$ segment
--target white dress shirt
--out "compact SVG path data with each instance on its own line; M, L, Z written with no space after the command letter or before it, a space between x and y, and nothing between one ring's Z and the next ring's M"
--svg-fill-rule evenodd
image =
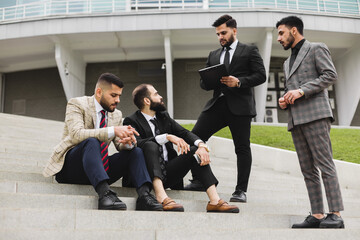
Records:
M230 54L229 63L231 63L232 59L238 43L238 40L234 41L230 46L229 53ZM220 63L223 64L224 62L225 55L226 51L226 47L224 47L222 53L221 51L220 59Z

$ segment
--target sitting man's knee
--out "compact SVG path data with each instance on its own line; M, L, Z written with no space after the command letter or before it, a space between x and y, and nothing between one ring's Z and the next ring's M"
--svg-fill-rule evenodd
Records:
M143 144L142 149L144 153L154 153L159 151L159 145L156 143L151 141L147 141L147 142Z
M88 138L82 142L85 144L87 145L85 146L94 147L100 146L100 141L98 139L94 138Z

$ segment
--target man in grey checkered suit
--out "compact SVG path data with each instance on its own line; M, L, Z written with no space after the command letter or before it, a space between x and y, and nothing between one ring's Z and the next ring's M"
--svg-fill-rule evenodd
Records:
M284 63L285 83L285 95L278 99L279 103L281 109L287 109L288 113L288 129L291 133L308 192L310 200L312 214L307 217L304 222L297 224L293 224L292 228L344 228L344 222L340 215L340 213L344 208L335 166L332 157L332 150L330 138L330 133L331 123L334 119L329 102L327 88L335 82L337 78L337 74L331 59L330 53L326 45L322 43L312 43L304 39L303 34L303 23L301 19L295 16L290 16L280 20L276 25L278 32L278 40L285 50L291 48L292 54ZM321 175L324 185L329 208L329 212L325 218L319 170L321 171Z

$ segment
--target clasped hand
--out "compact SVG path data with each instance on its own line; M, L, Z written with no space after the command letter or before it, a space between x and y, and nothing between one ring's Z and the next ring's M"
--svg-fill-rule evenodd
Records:
M187 154L190 149L189 144L186 143L183 139L178 137L174 135L168 134L167 137L168 141L169 141L177 146L177 151L181 153L179 154L183 154L183 153ZM195 153L196 154L200 157L201 162L200 165L202 166L206 165L210 163L210 158L208 153L205 148L201 147L199 147Z
M287 92L283 97L279 98L278 102L281 109L283 109L287 108L287 105L290 104L294 104L295 100L301 97L303 97L302 96L299 91L300 90L291 90Z
M135 135L138 136L139 136L139 134L132 126L128 125L129 126L115 126L114 129L115 135L120 138L119 143L126 144L130 145L128 146L134 145L137 143Z

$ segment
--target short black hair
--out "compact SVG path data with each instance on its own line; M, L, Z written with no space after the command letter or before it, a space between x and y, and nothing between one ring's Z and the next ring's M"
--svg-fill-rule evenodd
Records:
M148 89L149 86L153 86L149 84L142 84L138 86L133 90L132 95L134 104L141 110L145 106L144 102L144 98L149 98L150 100L150 93Z
M304 27L303 21L299 17L295 16L289 16L287 17L286 17L277 22L276 27L277 29L280 25L284 25L288 28L291 29L292 27L296 27L298 31L301 35L303 35L303 31Z
M97 84L97 85L100 84L104 84L104 83L108 85L114 84L118 86L119 88L123 88L124 86L123 82L120 79L120 78L115 75L111 73L103 73L103 75L102 73L98 79Z
M220 17L212 24L213 27L217 27L225 23L226 23L226 26L232 28L237 28L237 23L235 19L234 19L229 15L224 15Z

